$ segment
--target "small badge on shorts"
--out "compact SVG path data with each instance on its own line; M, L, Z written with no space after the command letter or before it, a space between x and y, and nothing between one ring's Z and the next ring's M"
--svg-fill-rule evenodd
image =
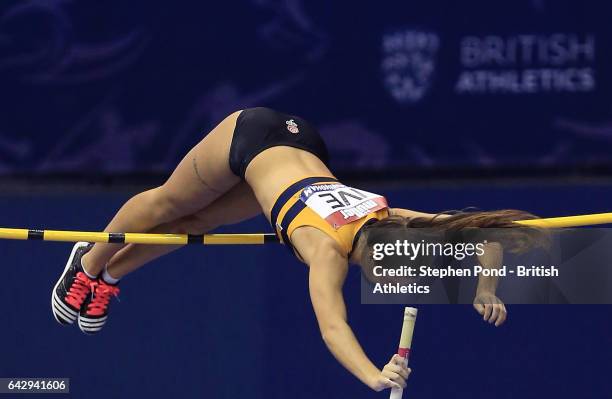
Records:
M299 133L299 129L297 123L295 123L293 119L291 119L287 121L286 120L287 128L291 133L295 134Z

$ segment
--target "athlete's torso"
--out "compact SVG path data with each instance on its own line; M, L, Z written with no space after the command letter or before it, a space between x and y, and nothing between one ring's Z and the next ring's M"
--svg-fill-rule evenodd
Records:
M331 239L338 252L348 259L352 252L360 229L368 222L386 218L389 214L387 203L383 196L363 190L347 186L338 181L323 177L310 177L296 182L283 191L272 209L271 216L272 225L281 241L291 249L295 249L296 255L301 255L300 242L295 242L293 233L305 229L315 229L322 239ZM319 244L318 240L306 240L307 250L310 246Z
M250 185L264 213L276 230L283 243L293 248L292 235L297 229L302 236L304 231L312 230L323 240L331 239L342 254L347 255L351 252L353 240L359 229L368 219L386 217L387 213L370 214L386 208L386 200L380 196L344 186L337 181L327 166L329 156L325 144L314 127L301 117L282 113L268 108L257 107L243 110L237 118L229 155L230 169ZM313 186L303 192L313 194L308 198L303 198L302 191L306 186L326 182L334 184L327 186ZM306 244L318 245L318 241L306 240ZM384 205L376 205L376 201L383 201ZM337 200L330 205L331 198ZM376 209L367 207L374 204Z
M333 240L341 253L346 256L350 254L355 236L363 225L371 219L381 219L388 216L386 201L382 196L345 186L338 182L326 166L314 154L291 147L274 147L259 154L249 165L246 172L246 180L252 188L261 206L264 213L286 245L291 245L292 233L299 229L308 228L317 229ZM279 202L279 196L295 183L311 176L319 177L319 181L311 187L315 189L303 190L301 185L289 193Z
M305 177L316 176L335 178L331 172L319 158L313 154L297 148L282 146L270 148L260 153L252 160L247 169L245 179L253 190L264 214L269 219L272 208L280 192L293 183Z

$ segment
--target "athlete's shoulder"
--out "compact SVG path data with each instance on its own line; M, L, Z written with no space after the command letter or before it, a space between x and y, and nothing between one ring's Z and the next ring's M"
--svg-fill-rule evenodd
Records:
M291 239L293 246L299 254L302 261L307 264L325 259L333 259L340 258L347 259L347 254L344 252L339 243L322 230L311 226L304 226L296 229L292 234Z

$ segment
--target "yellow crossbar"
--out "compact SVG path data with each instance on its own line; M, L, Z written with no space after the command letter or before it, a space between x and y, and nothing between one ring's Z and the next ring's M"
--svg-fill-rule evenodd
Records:
M78 241L108 243L125 243L157 245L182 245L189 244L222 245L236 244L249 245L272 243L278 243L279 241L275 234L264 233L244 234L210 234L200 235L178 234L119 233L70 231L24 229L0 228L0 239L31 240L74 242ZM591 225L612 224L612 213L593 214L517 221L521 225L545 228L558 228L577 227Z
M557 228L576 227L592 225L608 224L612 223L612 213L601 213L597 214L591 214L583 215L548 218L519 221L515 222L527 226L532 226L544 228Z
M213 245L234 244L262 244L279 241L274 234L212 234L200 235L176 234L119 233L73 231L43 230L0 228L0 239L31 240L74 242L80 241L106 243L125 243L157 245L174 245L197 244Z

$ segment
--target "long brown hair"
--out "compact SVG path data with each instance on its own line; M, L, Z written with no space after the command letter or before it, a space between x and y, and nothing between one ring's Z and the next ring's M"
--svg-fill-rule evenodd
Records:
M364 238L363 244L369 247L373 239L378 240L386 236L390 239L396 237L398 231L421 228L426 228L445 233L449 240L455 239L460 235L464 237L472 235L480 229L505 229L503 230L492 230L499 232L496 236L506 250L515 253L522 253L537 247L544 248L548 246L549 240L548 234L542 229L518 224L514 222L520 220L534 219L539 217L525 211L509 209L490 211L452 211L440 213L432 217L404 217L397 215L393 215L375 222L364 227L362 234Z

